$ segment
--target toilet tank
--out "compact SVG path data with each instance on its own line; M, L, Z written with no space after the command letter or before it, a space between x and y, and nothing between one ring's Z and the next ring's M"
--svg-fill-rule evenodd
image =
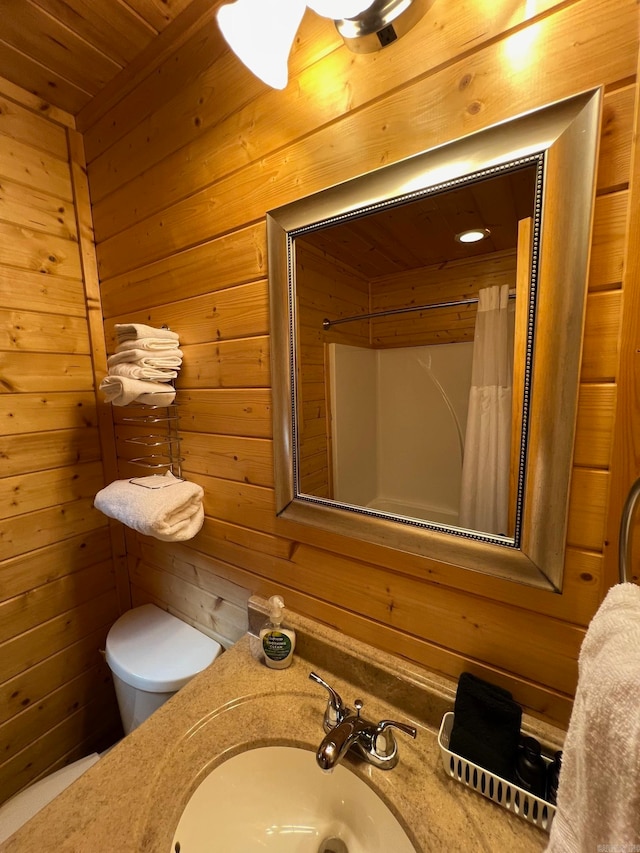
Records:
M106 645L106 660L112 672L119 709L125 734L132 731L192 678L212 663L222 650L221 645L186 623L152 604L147 604L125 612L114 624L108 633Z

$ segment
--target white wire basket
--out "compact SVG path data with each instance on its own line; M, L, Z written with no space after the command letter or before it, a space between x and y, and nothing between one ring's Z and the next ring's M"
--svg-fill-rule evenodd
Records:
M449 750L450 737L453 726L454 714L450 712L444 715L438 736L438 741L444 769L446 774L544 831L549 831L556 811L555 806L544 799L540 798L480 767Z

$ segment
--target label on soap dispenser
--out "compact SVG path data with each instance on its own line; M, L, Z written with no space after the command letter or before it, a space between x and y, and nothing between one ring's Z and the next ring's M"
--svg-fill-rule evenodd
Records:
M272 661L283 661L292 653L292 646L291 639L285 634L277 630L272 630L267 632L263 636L263 647L265 655Z

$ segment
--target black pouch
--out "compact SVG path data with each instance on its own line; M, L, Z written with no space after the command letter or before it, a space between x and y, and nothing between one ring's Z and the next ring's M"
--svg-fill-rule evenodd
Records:
M454 722L450 738L449 749L462 757L504 779L514 782L522 714L522 710L508 691L481 679L465 671L459 678L454 709Z

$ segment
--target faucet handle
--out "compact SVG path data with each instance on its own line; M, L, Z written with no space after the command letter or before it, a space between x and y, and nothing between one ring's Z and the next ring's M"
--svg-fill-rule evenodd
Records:
M340 695L326 682L318 675L314 672L310 672L309 678L324 687L329 693L329 698L325 714L324 721L325 729L330 729L341 723L347 713L347 710Z
M390 757L397 752L397 746L392 730L385 734L386 729L397 729L415 739L417 735L417 730L413 727L403 723L391 720L382 720L377 725L373 742L374 750L379 756L386 757Z
M415 739L417 736L417 732L416 728L400 722L389 720L383 720L378 723L376 734L381 734L388 728L395 728L401 731Z

